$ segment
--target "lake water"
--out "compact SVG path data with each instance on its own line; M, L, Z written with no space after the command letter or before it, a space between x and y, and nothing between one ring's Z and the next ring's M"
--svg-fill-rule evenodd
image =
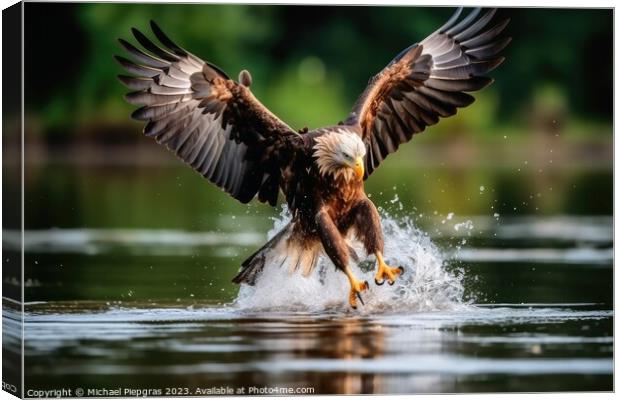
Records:
M479 176L470 197L475 206L448 209L438 203L442 196L401 190L402 180L378 181L369 191L382 209L388 263L405 266L405 275L393 286L372 286L364 295L365 305L353 312L346 304L348 282L325 261L308 279L279 268L268 269L256 287L239 287L229 282L241 261L288 218L284 209L274 213L264 206L241 207L212 189L192 189L193 197L184 191L192 178L176 169L162 169L158 179L146 179L142 175L73 170L58 168L36 177L28 193L34 215L26 216L25 251L25 387L31 390L94 388L93 395L113 395L116 389L153 389L165 395L206 394L229 390L260 394L277 390L298 390L302 393L431 393L527 391L613 390L613 218L596 206L567 201L562 212L536 215L533 208L546 206L533 200L510 214L513 205L493 194L500 191L497 183ZM20 338L18 306L4 299L4 347L10 351L4 368L17 367ZM3 237L6 258L19 248L19 232L6 230ZM570 182L585 182L566 178L562 196L583 199L585 188L573 189ZM372 263L369 259L356 268L356 273L372 282ZM427 178L450 191L450 179L440 173ZM175 181L178 192L164 189ZM580 206L591 214L575 215ZM419 206L428 197L436 204ZM55 182L44 184L43 175Z
M346 280L327 267L323 280L288 275L286 271L273 269L255 288L243 288L238 295L224 283L211 299L205 299L203 286L218 287L217 262L212 269L201 267L205 260L190 264L185 259L208 253L222 261L237 248L260 243L261 235L230 236L211 232L74 230L35 231L25 236L30 255L50 270L27 280L27 291L54 298L53 290L63 288L63 274L78 274L87 262L96 279L80 281L84 295L113 287L121 293L122 300L55 300L26 303L25 328L26 388L38 390L61 387L186 390L192 393L220 386L248 390L266 390L256 388L310 388L316 393L381 393L612 390L612 220L604 217L558 218L541 219L513 218L502 224L490 218L451 223L453 248L441 249L423 232L402 221L386 218L387 255L408 269L402 280L393 286L374 286L365 295L365 306L354 312L346 307ZM158 287L152 299L139 299L145 287ZM466 240L480 241L480 235L492 238L486 246L468 245ZM190 295L166 300L180 286ZM6 301L5 320L18 318ZM168 273L140 274L135 271L168 269ZM199 270L203 278L190 280L191 270ZM530 247L532 241L554 246ZM488 227L477 231L476 224Z

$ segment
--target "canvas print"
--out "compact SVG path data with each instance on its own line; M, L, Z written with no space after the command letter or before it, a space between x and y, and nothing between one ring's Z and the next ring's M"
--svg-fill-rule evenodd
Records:
M19 397L86 397L382 394L613 391L613 9L457 7L102 3L21 3L3 11L3 281L3 390Z

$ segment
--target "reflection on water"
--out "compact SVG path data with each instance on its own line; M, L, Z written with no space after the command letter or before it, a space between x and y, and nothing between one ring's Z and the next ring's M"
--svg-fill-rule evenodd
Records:
M344 313L265 312L257 313L233 307L199 303L181 309L178 305L133 303L106 305L100 303L76 302L27 305L26 332L27 387L48 388L61 379L70 379L76 385L147 387L181 386L190 388L229 385L234 387L256 385L314 387L317 393L387 393L479 391L610 390L612 371L612 312L595 304L549 305L471 306L460 310L405 314L401 313L357 316Z

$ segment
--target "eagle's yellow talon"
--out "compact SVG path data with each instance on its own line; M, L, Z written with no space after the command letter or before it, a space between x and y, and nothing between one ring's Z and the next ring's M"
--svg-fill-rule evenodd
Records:
M398 275L402 275L404 273L404 269L402 266L396 267L389 267L384 261L381 252L377 252L376 255L378 265L378 269L375 278L375 283L378 285L384 285L386 278L389 285L393 285L395 282Z
M361 292L368 289L369 285L367 281L360 281L356 279L351 273L348 274L351 286L349 297L349 304L353 309L357 309L357 298L364 306L364 302L361 296Z

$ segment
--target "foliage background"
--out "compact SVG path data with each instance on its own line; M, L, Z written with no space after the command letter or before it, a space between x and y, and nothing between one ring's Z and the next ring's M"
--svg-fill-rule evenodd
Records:
M217 64L234 77L243 68L249 69L254 77L253 91L270 107L293 125L315 127L332 123L344 117L372 74L378 72L395 54L415 41L419 41L443 23L454 12L453 8L385 7L352 7L122 4L32 4L26 5L27 97L29 108L44 126L56 128L97 123L125 123L129 107L120 100L125 88L110 79L120 71L111 54L122 53L115 38L129 38L131 26L149 33L148 22L152 18L179 44L201 57ZM610 123L612 110L612 10L530 9L524 8L499 10L513 19L507 31L515 39L505 53L509 61L492 74L497 82L481 96L475 112L461 113L472 130L486 134L493 134L489 128L499 122L522 125L534 108L556 108L588 123ZM41 71L39 63L34 60L45 61L45 72ZM436 129L447 128L444 123Z
M149 35L149 20L155 20L173 40L200 57L215 63L234 77L246 67L254 77L252 89L265 105L295 128L314 128L343 120L370 77L386 65L400 50L430 34L455 11L451 7L302 6L119 4L64 4L26 3L26 74L27 194L35 211L26 214L27 227L142 227L204 229L212 227L212 214L255 212L273 214L267 206L237 204L140 133L143 125L128 118L133 108L121 98L127 91L114 77L124 72L111 56L124 53L117 41L120 36L134 42L129 29L136 27ZM380 202L390 200L396 191L406 210L422 214L508 215L612 214L612 92L613 83L612 42L613 12L609 9L505 8L498 12L513 19L507 31L514 39L505 52L506 62L491 74L497 82L476 95L477 101L454 117L428 129L389 158L368 182L367 190Z

